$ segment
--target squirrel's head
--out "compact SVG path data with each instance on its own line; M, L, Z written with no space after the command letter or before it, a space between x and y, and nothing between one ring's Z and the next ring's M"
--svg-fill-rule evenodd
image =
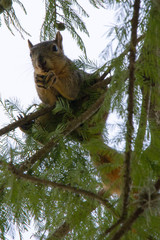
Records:
M48 41L33 45L29 39L28 41L28 45L30 50L30 54L32 61L33 66L36 74L44 74L50 70L54 70L54 66L60 57L64 56L63 50L62 39L63 41L62 36L59 31L58 31L56 35L56 39L52 41Z

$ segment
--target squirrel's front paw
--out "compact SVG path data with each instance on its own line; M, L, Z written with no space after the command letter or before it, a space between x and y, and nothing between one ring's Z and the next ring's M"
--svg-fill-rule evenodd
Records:
M40 88L47 88L45 86L45 82L46 76L44 75L40 75L38 73L35 77L35 81L36 85Z
M35 77L35 81L37 86L40 88L48 89L49 88L55 83L56 79L56 77L53 71L50 71L46 74L48 75L38 75L38 73Z
M45 79L45 84L46 88L50 88L55 82L56 81L56 77L53 71L49 71Z

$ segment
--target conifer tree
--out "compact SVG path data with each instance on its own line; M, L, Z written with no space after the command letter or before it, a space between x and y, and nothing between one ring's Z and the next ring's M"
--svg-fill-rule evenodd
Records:
M159 218L160 162L160 140L159 136L160 126L159 106L160 90L160 27L160 3L156 0L137 0L125 1L89 0L90 4L98 8L117 7L117 25L110 29L109 36L114 35L113 41L103 52L106 62L101 68L96 69L83 87L79 98L72 102L60 97L54 107L36 108L32 106L25 110L21 109L17 102L12 102L7 99L1 102L12 123L0 130L1 142L0 163L1 167L0 176L0 221L0 239L6 239L6 234L13 225L17 225L21 236L23 230L34 220L38 230L35 234L40 239L52 240L57 239L108 239L112 240L125 239L137 239L155 240L160 238ZM86 10L81 6L78 0L69 1L55 0L45 0L46 14L40 35L42 40L53 39L56 31L67 29L77 41L80 48L86 53L85 46L77 29L84 33L89 34L85 24L82 20L82 16L88 17ZM114 150L111 145L107 136L109 129L107 122L108 115L112 112L116 112L117 116L122 119L121 130L114 139ZM13 7L5 8L2 0L1 15L8 16L6 22L10 30L9 17L13 17L11 22L20 33L25 32L13 14ZM50 131L46 131L35 124L36 118L47 115L54 116ZM91 67L91 62L85 58L76 63L79 68ZM18 136L16 128L27 126L27 132L25 139ZM113 49L111 58L108 54L108 49L112 48L113 43ZM16 120L18 114L24 114L23 118ZM125 146L119 151L119 142ZM20 1L14 0L19 4L24 8Z

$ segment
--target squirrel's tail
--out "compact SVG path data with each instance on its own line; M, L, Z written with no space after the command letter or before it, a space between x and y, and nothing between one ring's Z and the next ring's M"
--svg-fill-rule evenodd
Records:
M94 143L89 141L87 144L87 149L89 150L91 159L98 170L104 186L103 186L105 190L109 192L111 194L115 193L119 195L121 194L121 184L122 186L121 175L122 175L121 170L123 162L123 154L120 153L114 149L106 145L102 137L100 135L95 138L96 139L92 138L94 142Z

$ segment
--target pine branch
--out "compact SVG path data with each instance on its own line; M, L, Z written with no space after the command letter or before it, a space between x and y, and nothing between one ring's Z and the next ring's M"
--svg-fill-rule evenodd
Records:
M143 90L142 92L143 95L141 109L141 114L139 124L139 126L135 142L135 147L134 151L136 154L140 152L141 150L142 152L144 139L145 138L145 134L147 123L149 113L150 103L151 95L151 91L150 86L148 87L147 85L147 91L145 94Z
M40 116L45 114L51 111L54 107L55 106L49 106L51 107L46 107L39 110L26 116L25 117L14 122L1 129L0 130L0 136L2 136L4 134L8 133L8 132L13 130L18 127L20 127L28 122L37 118Z
M97 82L92 86L91 86L89 90L92 89L104 88L108 87L106 86L109 85L112 79L112 77L107 77L109 78L103 79L102 80Z
M42 26L41 31L41 39L46 40L53 38L55 34L56 30L56 27L58 30L58 23L62 23L64 26L71 34L75 39L77 43L81 49L85 53L86 51L84 43L82 39L78 33L77 29L89 35L89 34L84 22L81 17L82 16L88 17L88 15L86 11L76 2L78 1L55 1L57 0L52 1L47 0L45 3L46 13L45 20ZM81 16L78 15L76 10L73 9L77 7ZM71 7L74 5L74 8Z
M72 221L72 224L66 220L62 225L53 232L53 234L49 234L51 235L45 240L62 239L75 227L75 225ZM84 216L83 212L80 216L78 214L77 216L77 211L74 211L74 213L72 213L77 219L78 217L78 223L77 222L76 220L76 226L79 223L80 225L80 222L84 220L84 218L88 216L90 214L96 209L97 205L93 203L89 204L87 203L89 202L85 202L84 204L83 202L83 207L82 212L86 211L85 212L85 216ZM98 192L99 197L100 196L103 197L103 196L106 191L103 189Z
M77 118L72 120L61 134L60 139L63 135L64 139L66 137L72 132L76 129L82 124L86 121L92 116L96 113L101 106L104 100L105 94L102 94L94 104L83 113ZM23 171L28 170L36 161L44 158L46 154L50 152L58 143L59 138L55 139L56 138L51 138L51 140L39 150L30 158L20 165L20 170Z
M149 191L149 193L143 190L141 192L139 195L138 200L137 199L138 206L132 214L124 221L123 215L118 221L105 231L105 233L100 236L104 237L109 233L112 231L123 222L122 226L120 228L110 240L118 240L128 232L133 224L144 212L144 211L152 206L151 201L153 201L153 208L155 204L156 205L155 201L159 202L159 198L160 182L160 178L158 178L154 185L154 191Z
M77 194L81 194L82 195L90 198L94 200L96 200L109 209L112 213L113 214L118 217L117 214L112 206L107 199L105 199L100 196L99 195L89 191L77 188L78 187L73 187L69 185L65 185L60 183L49 181L50 180L41 179L32 175L22 173L22 171L17 168L11 163L8 165L8 169L14 174L18 177L24 179L25 179L33 183L34 183L60 189L66 191Z
M106 77L113 69L114 67L112 63L108 66L108 67L106 71L102 74L93 86L90 87L93 89L99 87L105 87L109 84L110 84L111 81L113 76L111 76L107 78ZM130 50L131 43L127 43L129 44L126 44L126 48L125 49L117 58L122 58L120 57L127 55ZM141 35L141 36L137 38L137 44L144 39L145 35ZM107 64L106 62L103 67ZM115 59L111 60L114 61L115 61Z
M12 34L14 35L14 34L11 28L11 25L17 30L23 39L24 39L23 33L29 36L31 35L26 31L25 30L21 25L16 15L14 8L13 7L9 10L4 11L3 15L4 19L4 21L6 25ZM19 2L21 1L17 1L17 2L20 6L24 12L26 14L27 14L23 4L21 3Z
M66 222L64 222L51 236L46 239L47 240L53 240L58 239L58 240L62 239L71 231L70 226L70 224Z
M132 43L132 39L131 38L131 42L127 43L125 48L123 52L117 57L120 58L128 54L128 52L130 52L131 47ZM140 42L145 38L145 34L141 35L141 36L137 38L137 42L136 45Z
M134 212L125 222L119 230L113 237L111 240L118 240L130 229L132 225L139 217L145 210L146 209L151 205L147 203L149 202L147 201L151 201L157 199L158 197L157 193L159 192L160 188L160 178L159 178L154 185L155 189L155 191L151 193L150 197L147 193L145 195L143 191L142 191L139 196L139 200L140 205ZM146 197L147 195L147 199Z
M130 229L132 225L139 217L144 211L144 208L142 207L138 207L140 208L137 208L133 214L128 218L122 226L110 240L117 240L121 239L122 236L129 230L130 230Z
M132 27L131 38L131 43L129 61L129 85L128 92L129 96L128 99L128 114L127 127L126 144L126 148L124 164L124 192L123 207L122 216L128 215L127 214L127 210L129 199L131 181L130 170L131 161L132 145L133 125L133 119L134 99L134 92L135 72L135 63L136 55L137 35L138 23L140 4L140 0L135 0L134 4L134 8L132 21L131 23Z
M112 225L110 225L112 226L107 229L106 230L103 234L101 234L98 240L100 240L110 233L123 222L123 218L122 217Z
M116 59L121 58L128 54L128 53L130 50L131 42L127 44L126 45L125 50L116 58L112 59L112 62L114 62L110 64L107 69L99 78L96 82L91 88L101 87L105 87L109 84L110 84L111 81L113 76L111 76L107 78L106 77L114 68L114 64L113 64ZM145 35L144 34L142 35L141 36L137 38L137 44L144 39ZM107 66L107 63L103 66L104 68L106 64Z

